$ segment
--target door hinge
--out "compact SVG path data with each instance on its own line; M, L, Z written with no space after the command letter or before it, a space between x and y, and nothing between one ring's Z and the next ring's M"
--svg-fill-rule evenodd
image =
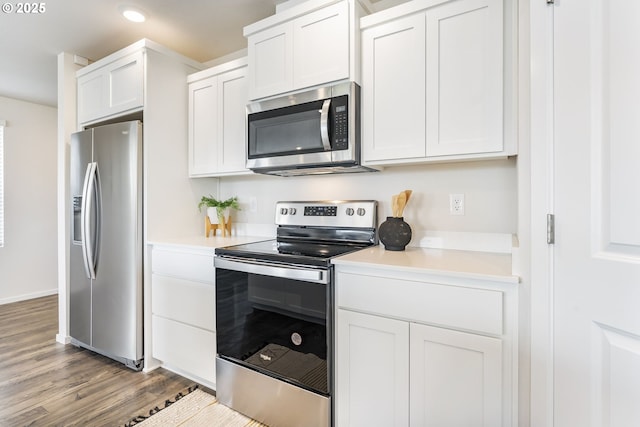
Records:
M554 4L555 2L555 0L546 0L546 3L549 4Z
M555 242L555 215L553 214L547 214L547 243L550 244L554 244Z

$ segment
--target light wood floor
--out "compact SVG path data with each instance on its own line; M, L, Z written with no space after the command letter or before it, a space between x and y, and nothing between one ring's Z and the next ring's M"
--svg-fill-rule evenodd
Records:
M160 368L148 374L134 371L104 357L72 346L59 344L54 340L57 332L57 295L22 302L0 305L0 427L29 426L122 426L136 416L145 414L156 405L163 407L166 399L171 399L178 393L186 390L193 382Z

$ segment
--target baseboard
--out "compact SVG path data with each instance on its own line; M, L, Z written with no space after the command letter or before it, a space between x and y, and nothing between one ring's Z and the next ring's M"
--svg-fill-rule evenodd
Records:
M8 304L10 303L24 301L37 298L42 297L53 295L58 293L58 288L49 290L27 294L20 295L12 297L0 299L0 305Z
M56 333L56 342L66 345L71 343L71 339L69 336L65 336L58 333L57 335Z
M191 380L197 383L206 387L215 392L216 390L216 383L213 383L195 375L193 375L180 369L164 364L161 365L162 368L174 373Z

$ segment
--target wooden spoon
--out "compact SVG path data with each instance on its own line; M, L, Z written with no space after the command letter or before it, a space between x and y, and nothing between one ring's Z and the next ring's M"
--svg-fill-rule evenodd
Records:
M398 208L396 217L402 217L403 213L407 201L406 192L402 192L397 196L397 200Z
M397 195L393 195L392 198L391 206L392 212L392 216L395 217L397 212Z

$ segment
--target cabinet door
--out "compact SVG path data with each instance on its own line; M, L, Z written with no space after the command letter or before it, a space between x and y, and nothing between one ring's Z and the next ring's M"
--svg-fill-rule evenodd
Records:
M77 119L79 123L84 123L105 115L106 105L106 82L106 73L97 71L79 77L77 80Z
M293 83L294 89L304 88L329 82L349 78L349 7L348 2L342 2L308 14L295 20L293 24Z
M216 378L215 366L216 346L216 335L212 332L158 316L152 315L152 322L153 337L152 346L153 357L159 359L169 367L206 380L211 385L215 384Z
M218 171L223 173L240 172L247 172L246 165L246 105L248 101L247 86L247 68L243 67L218 76L218 128L217 133L218 145Z
M410 370L411 374L410 389L410 416L411 426L436 426L440 427L469 426L495 427L503 425L501 420L502 408L502 344L500 339L411 323L410 334Z
M426 86L427 92L427 156L436 156L496 152L503 151L503 33L502 0L465 0L456 2L450 2L427 10L426 56L427 60Z
M216 132L218 116L217 91L217 78L216 76L189 84L189 176L205 175L213 173L217 170L217 149Z
M179 278L153 274L152 279L152 313L166 318L214 332L216 328L215 299L215 286L211 284L196 282Z
M82 124L143 107L143 93L144 80L143 53L138 52L115 61L79 77L77 81L78 122Z
M292 23L287 22L248 37L248 60L250 65L249 74L249 98L256 99L289 91L293 88L292 67L293 38Z
M138 52L113 63L107 66L108 98L108 114L110 115L144 106L143 105L143 89L144 83L143 52Z
M399 19L362 31L362 112L363 158L365 162L385 160L425 158L425 146L425 14L418 14Z
M405 322L338 309L336 355L336 425L343 427L370 426L392 426L399 427L408 425L409 401L409 324Z
M204 283L215 284L215 270L213 266L214 254L214 249L207 249L195 252L187 250L177 249L173 247L165 247L154 245L152 252L152 271L159 274Z

